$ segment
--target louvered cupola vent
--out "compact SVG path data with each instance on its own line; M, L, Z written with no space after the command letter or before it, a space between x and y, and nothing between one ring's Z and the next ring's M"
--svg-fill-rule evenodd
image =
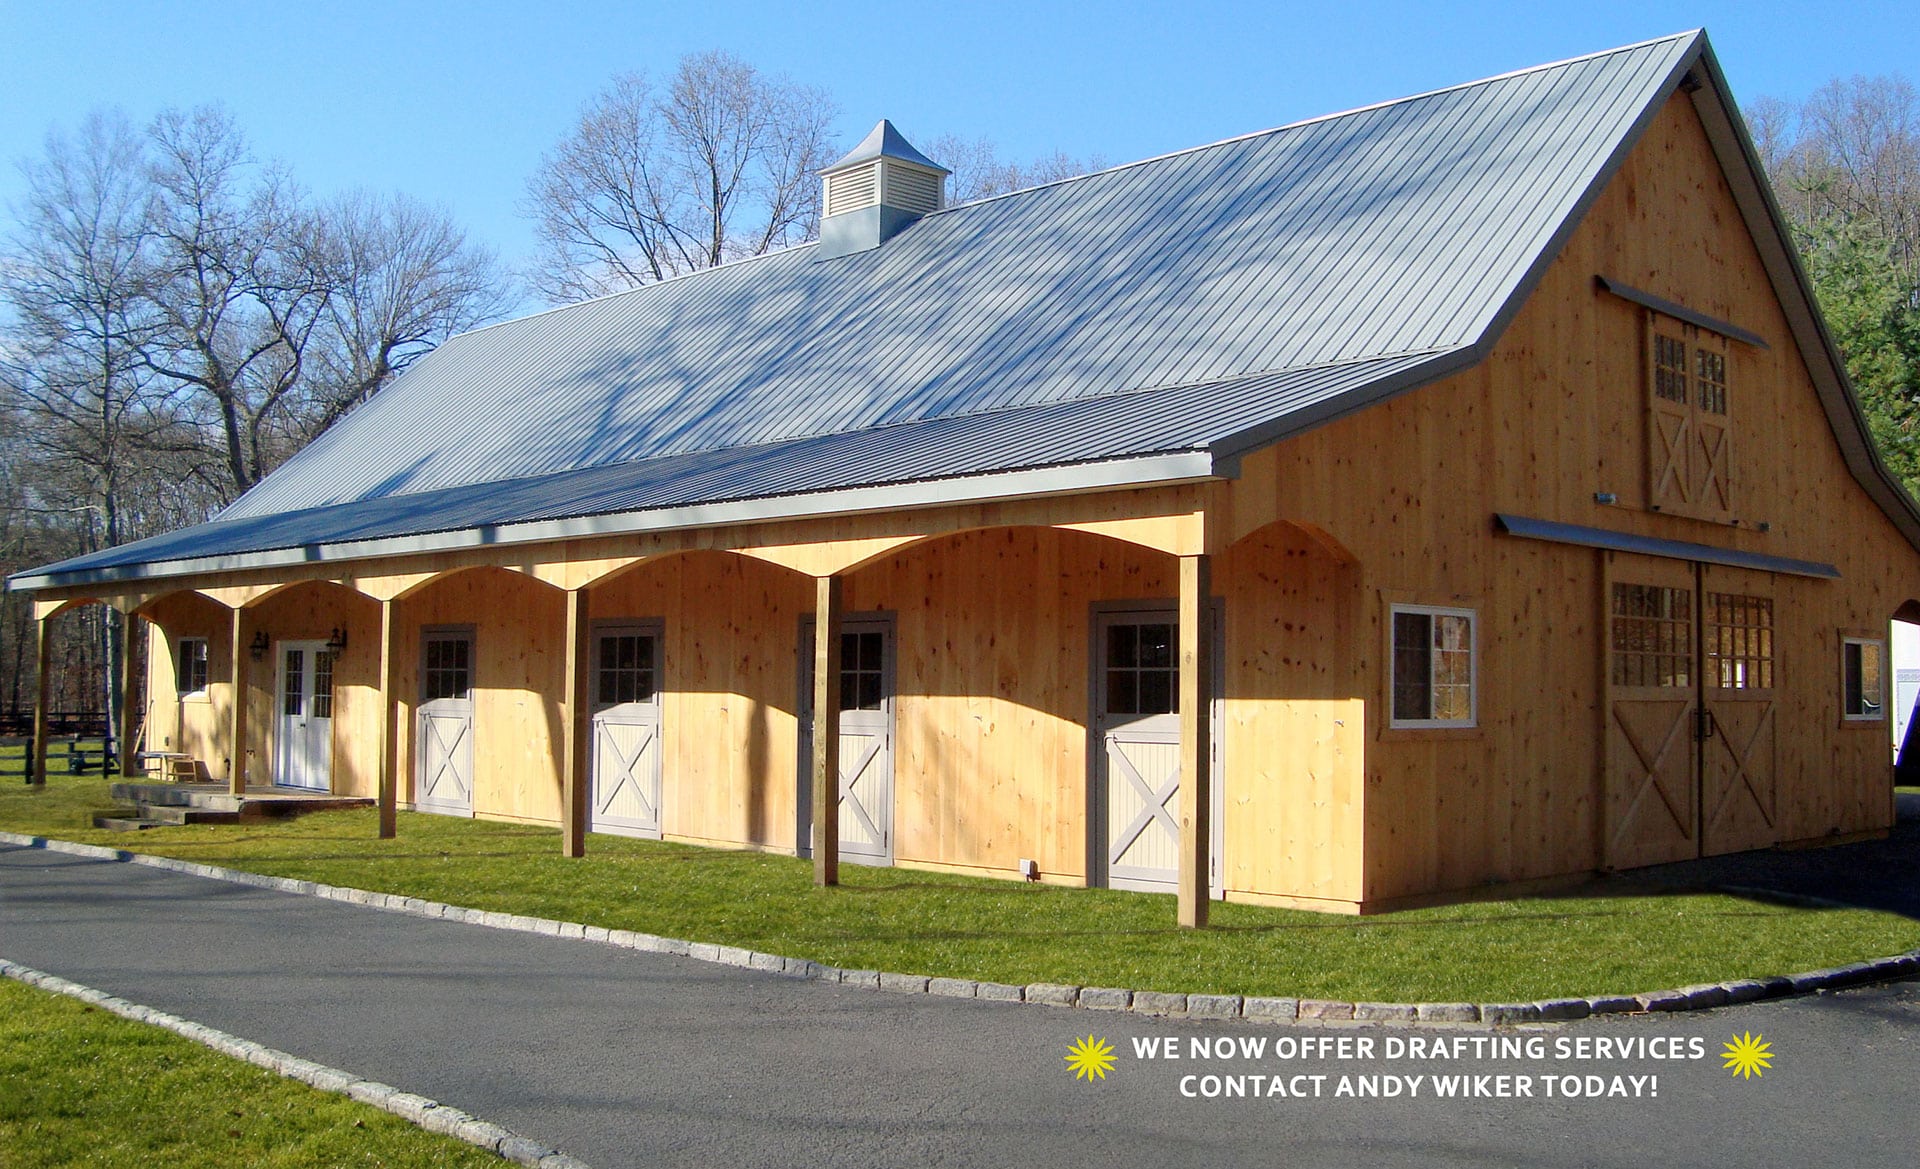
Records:
M944 204L944 180L950 172L919 153L884 119L851 153L821 172L824 185L820 245L815 257L822 260L873 249L924 215L940 210Z

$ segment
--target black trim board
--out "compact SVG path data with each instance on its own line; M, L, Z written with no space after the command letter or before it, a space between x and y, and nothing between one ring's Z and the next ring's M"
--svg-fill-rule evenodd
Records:
M1595 280L1599 288L1616 296L1677 319L1690 323L1761 349L1770 349L1768 342L1761 336L1734 324L1697 311L1647 292L1610 279L1602 275L1596 275Z
M1825 579L1840 579L1839 570L1829 564L1722 548L1709 545L1634 535L1610 530L1496 513L1494 517L1499 530L1516 537L1642 554L1695 562L1710 563L1782 574Z

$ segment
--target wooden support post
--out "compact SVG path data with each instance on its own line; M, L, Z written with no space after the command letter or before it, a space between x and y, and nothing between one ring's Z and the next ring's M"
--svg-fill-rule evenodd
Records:
M566 620L565 681L561 715L563 721L562 746L563 856L584 857L587 824L590 669L591 636L587 588L577 588L566 593Z
M813 685L812 782L812 851L816 886L838 885L839 843L839 762L842 582L837 575L817 578Z
M134 613L119 614L122 623L119 668L120 701L118 725L115 729L116 739L114 747L120 776L133 779L140 775L135 758L135 713L134 652L135 636L142 620ZM103 762L103 774L107 774L107 770Z
M396 731L398 716L398 667L401 657L399 644L398 602L390 598L381 600L379 676L380 717L377 734L379 839L393 839L397 835L398 739Z
M1181 557L1179 607L1179 717L1180 721L1179 794L1180 851L1178 885L1178 924L1184 928L1204 928L1208 921L1210 888L1211 804L1211 761L1212 643L1210 593L1210 556L1201 554Z
M36 620L37 659L37 673L32 744L28 783L44 785L47 779L48 716L51 686L52 642L51 615Z
M229 790L232 795L245 796L247 775L247 709L249 694L248 676L251 650L245 635L245 608L235 607L232 612L231 635L231 701L229 739Z

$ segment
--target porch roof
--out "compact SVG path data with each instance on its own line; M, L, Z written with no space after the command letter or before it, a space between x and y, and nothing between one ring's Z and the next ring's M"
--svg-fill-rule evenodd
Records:
M216 521L67 561L14 579L15 587L111 581L489 544L505 544L764 519L770 515L829 514L907 505L902 486L919 484L926 503L1206 478L1226 470L1237 451L1284 435L1271 429L1276 416L1300 430L1357 406L1356 389L1390 392L1405 378L1431 379L1456 363L1450 353L1422 353L1068 402L1031 406L718 451L671 455L620 464Z

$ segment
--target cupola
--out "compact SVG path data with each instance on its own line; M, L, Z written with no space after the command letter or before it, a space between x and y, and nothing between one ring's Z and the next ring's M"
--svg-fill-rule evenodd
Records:
M944 181L951 172L923 155L902 137L889 121L883 119L859 145L837 162L821 171L823 183L823 210L817 259L828 259L875 248L919 218L944 206Z

